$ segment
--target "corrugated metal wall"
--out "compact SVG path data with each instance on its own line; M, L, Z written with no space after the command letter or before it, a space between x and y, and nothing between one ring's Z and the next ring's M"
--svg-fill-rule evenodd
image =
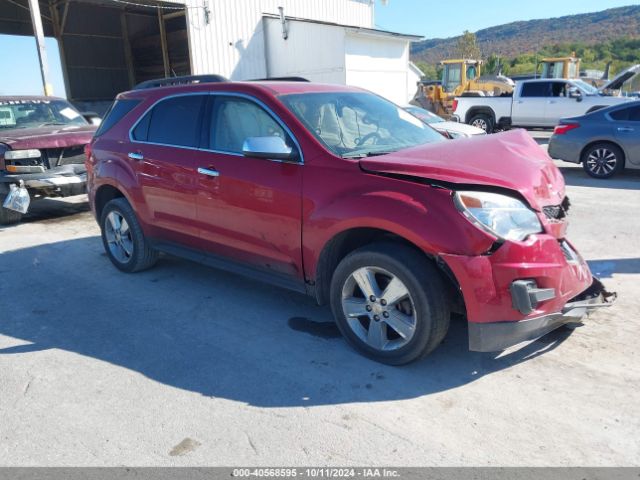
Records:
M188 8L187 14L192 67L193 74L218 73L233 79L261 78L267 75L262 18L263 14L278 14L278 7L282 5L286 16L303 18L351 25L373 29L373 3L369 0L183 0ZM322 38L308 39L304 40L322 42Z

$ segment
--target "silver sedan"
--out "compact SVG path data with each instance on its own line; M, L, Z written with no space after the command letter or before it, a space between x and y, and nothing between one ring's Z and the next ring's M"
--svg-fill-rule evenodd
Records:
M432 112L416 106L411 105L404 108L409 112L422 121L441 133L451 139L462 138L466 138L478 135L486 135L485 131L476 127L462 123L447 121Z
M640 169L640 100L620 105L601 109L583 116L561 120L549 142L548 152L551 157L573 163L581 163L586 173L595 178L603 179L611 177L626 168L633 169Z

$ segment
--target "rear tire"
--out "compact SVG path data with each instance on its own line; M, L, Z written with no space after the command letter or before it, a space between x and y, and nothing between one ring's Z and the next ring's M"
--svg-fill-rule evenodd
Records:
M108 202L103 209L100 220L100 224L103 243L107 255L116 268L127 273L139 272L151 268L157 262L158 252L152 248L146 239L133 209L125 198L117 198Z
M337 267L332 278L330 296L332 310L338 326L346 340L357 350L375 361L391 365L402 365L418 359L433 351L442 341L448 329L450 316L450 302L448 294L439 272L423 255L406 246L389 243L379 243L360 248L346 256Z
M624 153L618 146L611 143L601 142L588 147L583 153L581 159L583 168L587 174L594 178L601 179L609 178L620 172L624 169Z
M468 125L474 126L483 130L488 134L493 133L495 128L494 120L490 115L486 114L476 114L469 120Z

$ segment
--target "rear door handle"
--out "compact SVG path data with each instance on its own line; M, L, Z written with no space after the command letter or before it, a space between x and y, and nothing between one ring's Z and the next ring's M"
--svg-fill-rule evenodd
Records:
M218 177L220 173L216 170L208 168L199 167L197 170L199 174L201 174L213 177Z
M132 160L139 161L144 160L144 158L143 154L139 153L131 152L129 153L128 154L128 158Z
M622 132L633 132L634 130L633 128L629 127L619 127L618 126L617 131Z

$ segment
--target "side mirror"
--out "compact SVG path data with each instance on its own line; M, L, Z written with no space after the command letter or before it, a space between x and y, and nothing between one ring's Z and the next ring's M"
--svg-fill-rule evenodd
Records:
M580 90L576 87L570 87L568 91L569 95L569 98L573 98L577 100L575 101L581 102L582 100L582 94Z
M245 139L242 148L243 156L281 160L297 160L298 156L298 152L287 145L281 137L275 136L266 136L262 137L249 137Z

